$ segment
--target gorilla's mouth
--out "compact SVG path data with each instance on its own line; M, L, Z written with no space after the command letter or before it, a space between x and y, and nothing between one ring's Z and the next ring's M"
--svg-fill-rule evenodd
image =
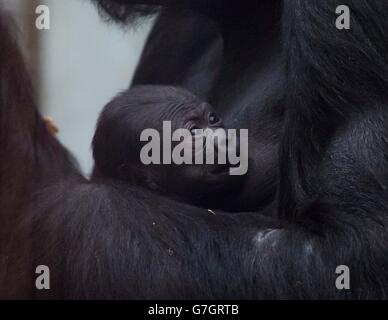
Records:
M221 175L230 174L230 169L238 166L239 165L225 164L221 164L223 165L217 164L219 165L215 165L213 169L209 172L214 175Z

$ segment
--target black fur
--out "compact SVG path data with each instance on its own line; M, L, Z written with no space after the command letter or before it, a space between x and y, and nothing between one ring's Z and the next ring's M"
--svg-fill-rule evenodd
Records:
M255 168L256 181L263 182L265 197L261 197L259 185L257 207L270 200L270 205L259 213L230 215L217 211L215 216L205 210L174 202L116 181L106 181L102 184L83 181L72 167L60 165L69 162L65 152L43 128L32 101L32 93L19 88L30 88L23 65L5 20L1 17L0 58L1 81L0 120L0 147L6 156L0 158L1 191L0 202L8 205L1 212L2 267L0 288L2 297L136 298L387 298L388 277L385 271L388 265L386 166L387 116L386 112L388 43L387 1L381 0L348 0L351 11L351 29L339 31L335 27L335 6L343 4L333 0L285 1L283 9L269 1L259 2L270 11L254 11L252 5L240 6L232 23L224 16L200 10L220 25L217 36L223 43L221 56L208 49L209 41L201 42L201 32L195 33L195 17L191 35L186 32L186 43L192 43L197 37L204 47L195 54L207 61L209 51L220 68L217 76L201 90L234 126L246 126L252 131ZM31 271L37 263L50 265L53 281L52 290L44 293L33 290ZM335 288L335 267L348 264L351 272L351 291L340 291ZM159 42L156 28L145 52L153 60L143 60L139 71L159 61L149 51ZM180 73L194 76L199 65L179 66ZM57 186L44 188L38 184L53 179ZM162 17L156 26L160 30L170 23ZM171 66L159 62L158 76ZM18 230L11 221L20 220L25 218ZM103 1L104 4L120 2L124 5L133 1ZM12 192L7 191L8 181L14 181ZM164 13L172 18L180 9ZM239 7L232 0L224 7ZM24 255L31 244L33 248L31 255ZM264 214L274 215L274 219L264 218ZM190 89L190 81L182 83ZM20 154L13 150L27 150ZM153 82L142 77L142 82ZM20 167L27 172L19 174ZM11 120L18 124L10 127Z

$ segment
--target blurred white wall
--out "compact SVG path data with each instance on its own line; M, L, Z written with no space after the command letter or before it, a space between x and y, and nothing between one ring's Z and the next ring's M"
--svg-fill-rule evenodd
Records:
M98 115L102 108L116 93L128 87L152 24L150 20L135 29L125 30L114 24L107 24L99 17L96 7L87 0L0 0L1 3L13 10L17 17L18 23L22 25L23 39L27 33L23 25L27 24L27 28L36 28L31 22L35 19L35 7L39 4L47 5L50 10L51 29L38 31L38 40L39 46L37 52L39 64L39 69L37 73L41 110L43 114L52 117L59 129L58 137L61 141L76 157L84 173L89 174L93 164L90 146ZM19 19L21 15L26 16L26 9L28 18ZM36 1L33 6L30 1Z
M40 64L42 69L40 88L42 112L53 118L59 129L58 137L76 156L84 173L88 174L92 166L92 158L90 146L98 115L104 105L118 92L128 87L137 64L147 36L151 28L150 22L139 27L135 30L131 29L126 31L114 24L108 24L103 22L96 9L89 1L81 0L46 0L39 3L49 5L51 17L51 30L40 32L41 50Z

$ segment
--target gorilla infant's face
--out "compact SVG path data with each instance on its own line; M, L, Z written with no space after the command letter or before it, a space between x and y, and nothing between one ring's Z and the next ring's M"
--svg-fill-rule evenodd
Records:
M158 187L172 194L177 194L191 199L195 199L199 202L203 199L237 188L242 181L242 177L231 176L229 171L230 167L226 158L226 162L220 164L218 155L222 152L227 156L226 148L227 144L226 132L222 121L210 105L204 102L194 100L186 102L177 102L169 105L161 113L167 116L162 120L171 120L172 124L172 132L181 129L187 129L190 134L183 137L178 141L172 143L172 151L179 145L184 148L192 148L192 160L193 164L188 164L178 165L173 163L162 169L155 167L152 175L156 184L154 187ZM209 143L214 143L214 148L205 149ZM203 160L203 164L198 164L195 158L199 158ZM225 133L216 138L215 133ZM209 158L214 158L214 162L208 162Z
M188 91L174 87L160 86L139 86L131 89L117 97L105 107L100 117L93 143L93 149L96 165L95 171L106 177L116 178L134 183L173 197L195 203L208 203L209 199L236 189L240 186L243 178L239 176L231 176L228 163L218 164L218 156L222 149L226 155L225 149L227 144L225 135L215 139L213 133L224 129L223 122L209 104L202 101ZM161 150L149 150L156 160L145 164L141 156L142 150L150 143L150 139L141 139L143 133L150 129L159 135L157 142ZM174 160L177 153L182 155L183 149L192 151L191 156L192 164L177 164ZM173 141L174 131L185 128L186 133ZM214 157L214 164L205 164L209 156ZM214 142L214 148L206 149L206 143ZM203 157L203 164L199 164L195 159ZM165 157L173 160L169 164L165 164ZM166 121L170 127L166 129ZM205 150L215 150L209 153ZM159 151L159 156L153 153Z

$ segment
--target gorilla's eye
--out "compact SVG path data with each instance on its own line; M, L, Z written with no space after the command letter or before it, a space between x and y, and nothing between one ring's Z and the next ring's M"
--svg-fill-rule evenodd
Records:
M195 136L196 135L200 133L197 131L201 130L197 127L193 127L190 129L191 135Z
M221 120L213 113L212 112L209 116L209 124L212 125L216 124Z

